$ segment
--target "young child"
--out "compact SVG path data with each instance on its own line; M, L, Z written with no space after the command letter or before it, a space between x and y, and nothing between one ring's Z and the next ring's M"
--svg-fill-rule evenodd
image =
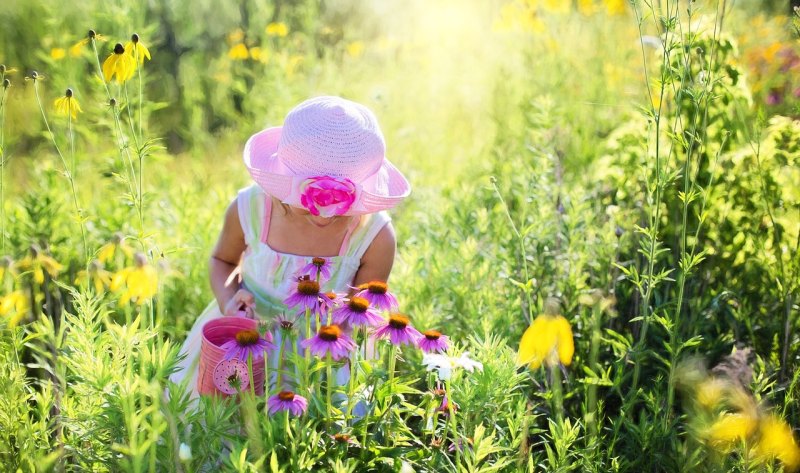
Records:
M283 313L292 317L283 302L291 293L299 271L318 256L331 262L331 273L321 290L348 293L351 287L370 281L387 281L393 264L396 248L395 234L386 211L401 202L411 191L407 180L385 157L385 142L374 114L364 106L338 97L324 96L305 101L289 112L282 127L269 128L253 135L244 148L244 162L256 184L241 190L227 209L222 230L210 259L210 280L215 299L196 320L181 350L186 356L170 379L178 384L188 379L187 387L195 397L203 324L215 318L236 315L242 307L250 317L270 322ZM305 326L304 313L296 320L299 327ZM237 267L242 281L235 284Z

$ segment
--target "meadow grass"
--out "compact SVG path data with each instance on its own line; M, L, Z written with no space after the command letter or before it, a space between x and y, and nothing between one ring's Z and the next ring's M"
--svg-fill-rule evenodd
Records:
M294 2L221 9L210 0L153 6L88 3L66 10L56 2L12 3L0 16L4 88L0 108L2 237L0 371L0 464L10 471L319 471L791 471L800 467L800 454L790 426L800 425L796 344L800 265L800 124L793 92L798 46L791 19L753 5L724 2L521 1L464 3L446 0L431 2ZM307 416L266 416L265 400L243 395L239 403L205 399L198 409L167 382L184 335L211 298L206 262L229 201L250 182L239 156L249 134L280 121L292 105L317 94L338 94L373 108L386 135L389 157L411 181L414 193L393 213L399 249L390 284L417 328L439 328L452 339L451 357L467 352L484 368L458 371L442 384L422 366L422 354L405 348L388 364L362 362L355 386L373 409L367 418L351 419L331 405L324 381L313 385ZM116 42L126 43L135 31L153 54L124 85L102 79L102 63ZM526 347L558 339L533 366L518 357L523 333L530 334ZM51 105L69 86L83 112L61 117ZM331 362L288 356L316 381ZM575 353L548 327L562 315ZM72 54L72 48L91 27L103 35ZM146 269L158 275L154 289L129 276ZM446 387L448 414L437 411Z

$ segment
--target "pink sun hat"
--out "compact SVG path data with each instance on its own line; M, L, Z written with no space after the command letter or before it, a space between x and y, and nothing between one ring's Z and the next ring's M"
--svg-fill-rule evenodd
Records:
M265 129L250 137L244 148L244 162L253 179L267 193L292 206L307 208L311 214L325 216L366 214L396 207L410 192L410 185L402 173L389 162L385 155L385 141L374 114L363 105L335 96L323 96L310 99L298 105L288 113L283 126Z

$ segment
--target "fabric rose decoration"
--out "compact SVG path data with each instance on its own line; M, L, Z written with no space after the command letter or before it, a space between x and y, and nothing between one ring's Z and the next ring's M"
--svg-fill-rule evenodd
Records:
M300 185L300 202L313 216L331 217L344 214L350 209L356 198L356 186L350 179L339 179L327 176L316 176L304 180Z

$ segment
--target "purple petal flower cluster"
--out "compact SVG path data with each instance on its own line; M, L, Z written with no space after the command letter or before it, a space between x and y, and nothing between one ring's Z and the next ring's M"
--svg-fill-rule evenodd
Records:
M342 332L341 328L337 325L327 325L321 327L315 336L309 339L303 341L299 344L303 348L309 349L311 353L320 357L324 357L330 352L332 359L337 360L347 357L356 347L354 341Z
M393 345L401 345L405 344L412 345L416 345L422 334L411 325L409 319L406 315L398 313L392 313L387 321L374 332L373 336L377 339L388 338Z
M291 391L282 391L276 395L270 397L267 402L268 412L270 416L283 411L287 411L295 416L300 416L306 412L308 403L306 398Z
M367 300L371 306L377 308L378 310L393 311L397 311L399 307L396 297L390 292L389 292L387 283L379 281L372 281L364 285L359 286L360 291L356 294L357 297L361 297Z
M225 351L224 359L228 360L236 358L243 361L247 360L250 355L254 361L259 361L263 360L265 352L269 350L273 350L275 346L272 342L272 337L269 332L265 332L263 338L257 330L241 330L236 334L234 339L228 341L219 346Z
M370 307L369 303L365 298L354 296L347 300L346 304L342 305L333 312L333 322L337 324L347 324L351 326L369 326L376 327L380 325L384 320L374 308Z

